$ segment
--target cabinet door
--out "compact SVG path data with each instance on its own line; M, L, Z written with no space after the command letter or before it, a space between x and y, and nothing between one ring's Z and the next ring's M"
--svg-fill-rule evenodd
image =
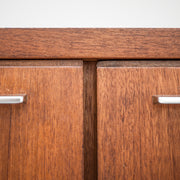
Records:
M146 179L161 180L180 179L180 105L169 104L153 104L152 97L154 95L180 95L180 61L160 62L119 62L106 62L99 62L97 70L97 109L98 115L97 119L98 137L98 179L138 179Z
M23 180L30 180L35 179L39 180L72 179L83 179L83 94L83 66L81 61L0 61L0 96L5 95L27 94L27 102L20 104L0 104L0 179L3 180L9 179L14 180L18 179Z

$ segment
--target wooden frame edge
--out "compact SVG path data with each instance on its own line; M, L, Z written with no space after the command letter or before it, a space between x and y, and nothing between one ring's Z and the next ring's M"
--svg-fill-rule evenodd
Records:
M94 61L100 59L180 59L180 28L24 28L0 28L0 59L81 59L89 61Z

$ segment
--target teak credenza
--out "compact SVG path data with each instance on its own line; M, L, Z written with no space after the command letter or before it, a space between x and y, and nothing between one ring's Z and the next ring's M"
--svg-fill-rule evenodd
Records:
M0 180L66 180L84 179L89 180L122 180L136 179L167 180L180 180L180 29L123 29L119 28L95 29L75 29L71 28L65 29L18 29L0 28Z

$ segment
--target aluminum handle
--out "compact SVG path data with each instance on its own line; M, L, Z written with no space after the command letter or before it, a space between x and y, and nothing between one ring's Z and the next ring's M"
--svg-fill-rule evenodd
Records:
M158 96L153 96L153 103L158 104L180 104L180 96L172 96L166 95L168 96L162 95L164 96L156 95Z
M27 102L26 101L26 96L24 95L11 95L7 96L9 95L3 95L5 96L0 96L0 104L19 104Z

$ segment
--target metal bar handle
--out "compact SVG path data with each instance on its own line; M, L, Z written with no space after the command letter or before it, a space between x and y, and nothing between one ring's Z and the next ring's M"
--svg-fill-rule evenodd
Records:
M0 104L19 104L27 102L26 101L26 95L2 95L4 96L0 96Z
M153 103L156 104L180 104L180 96L172 96L166 95L168 96L165 95L161 96L159 95L155 95L157 96L153 96Z

